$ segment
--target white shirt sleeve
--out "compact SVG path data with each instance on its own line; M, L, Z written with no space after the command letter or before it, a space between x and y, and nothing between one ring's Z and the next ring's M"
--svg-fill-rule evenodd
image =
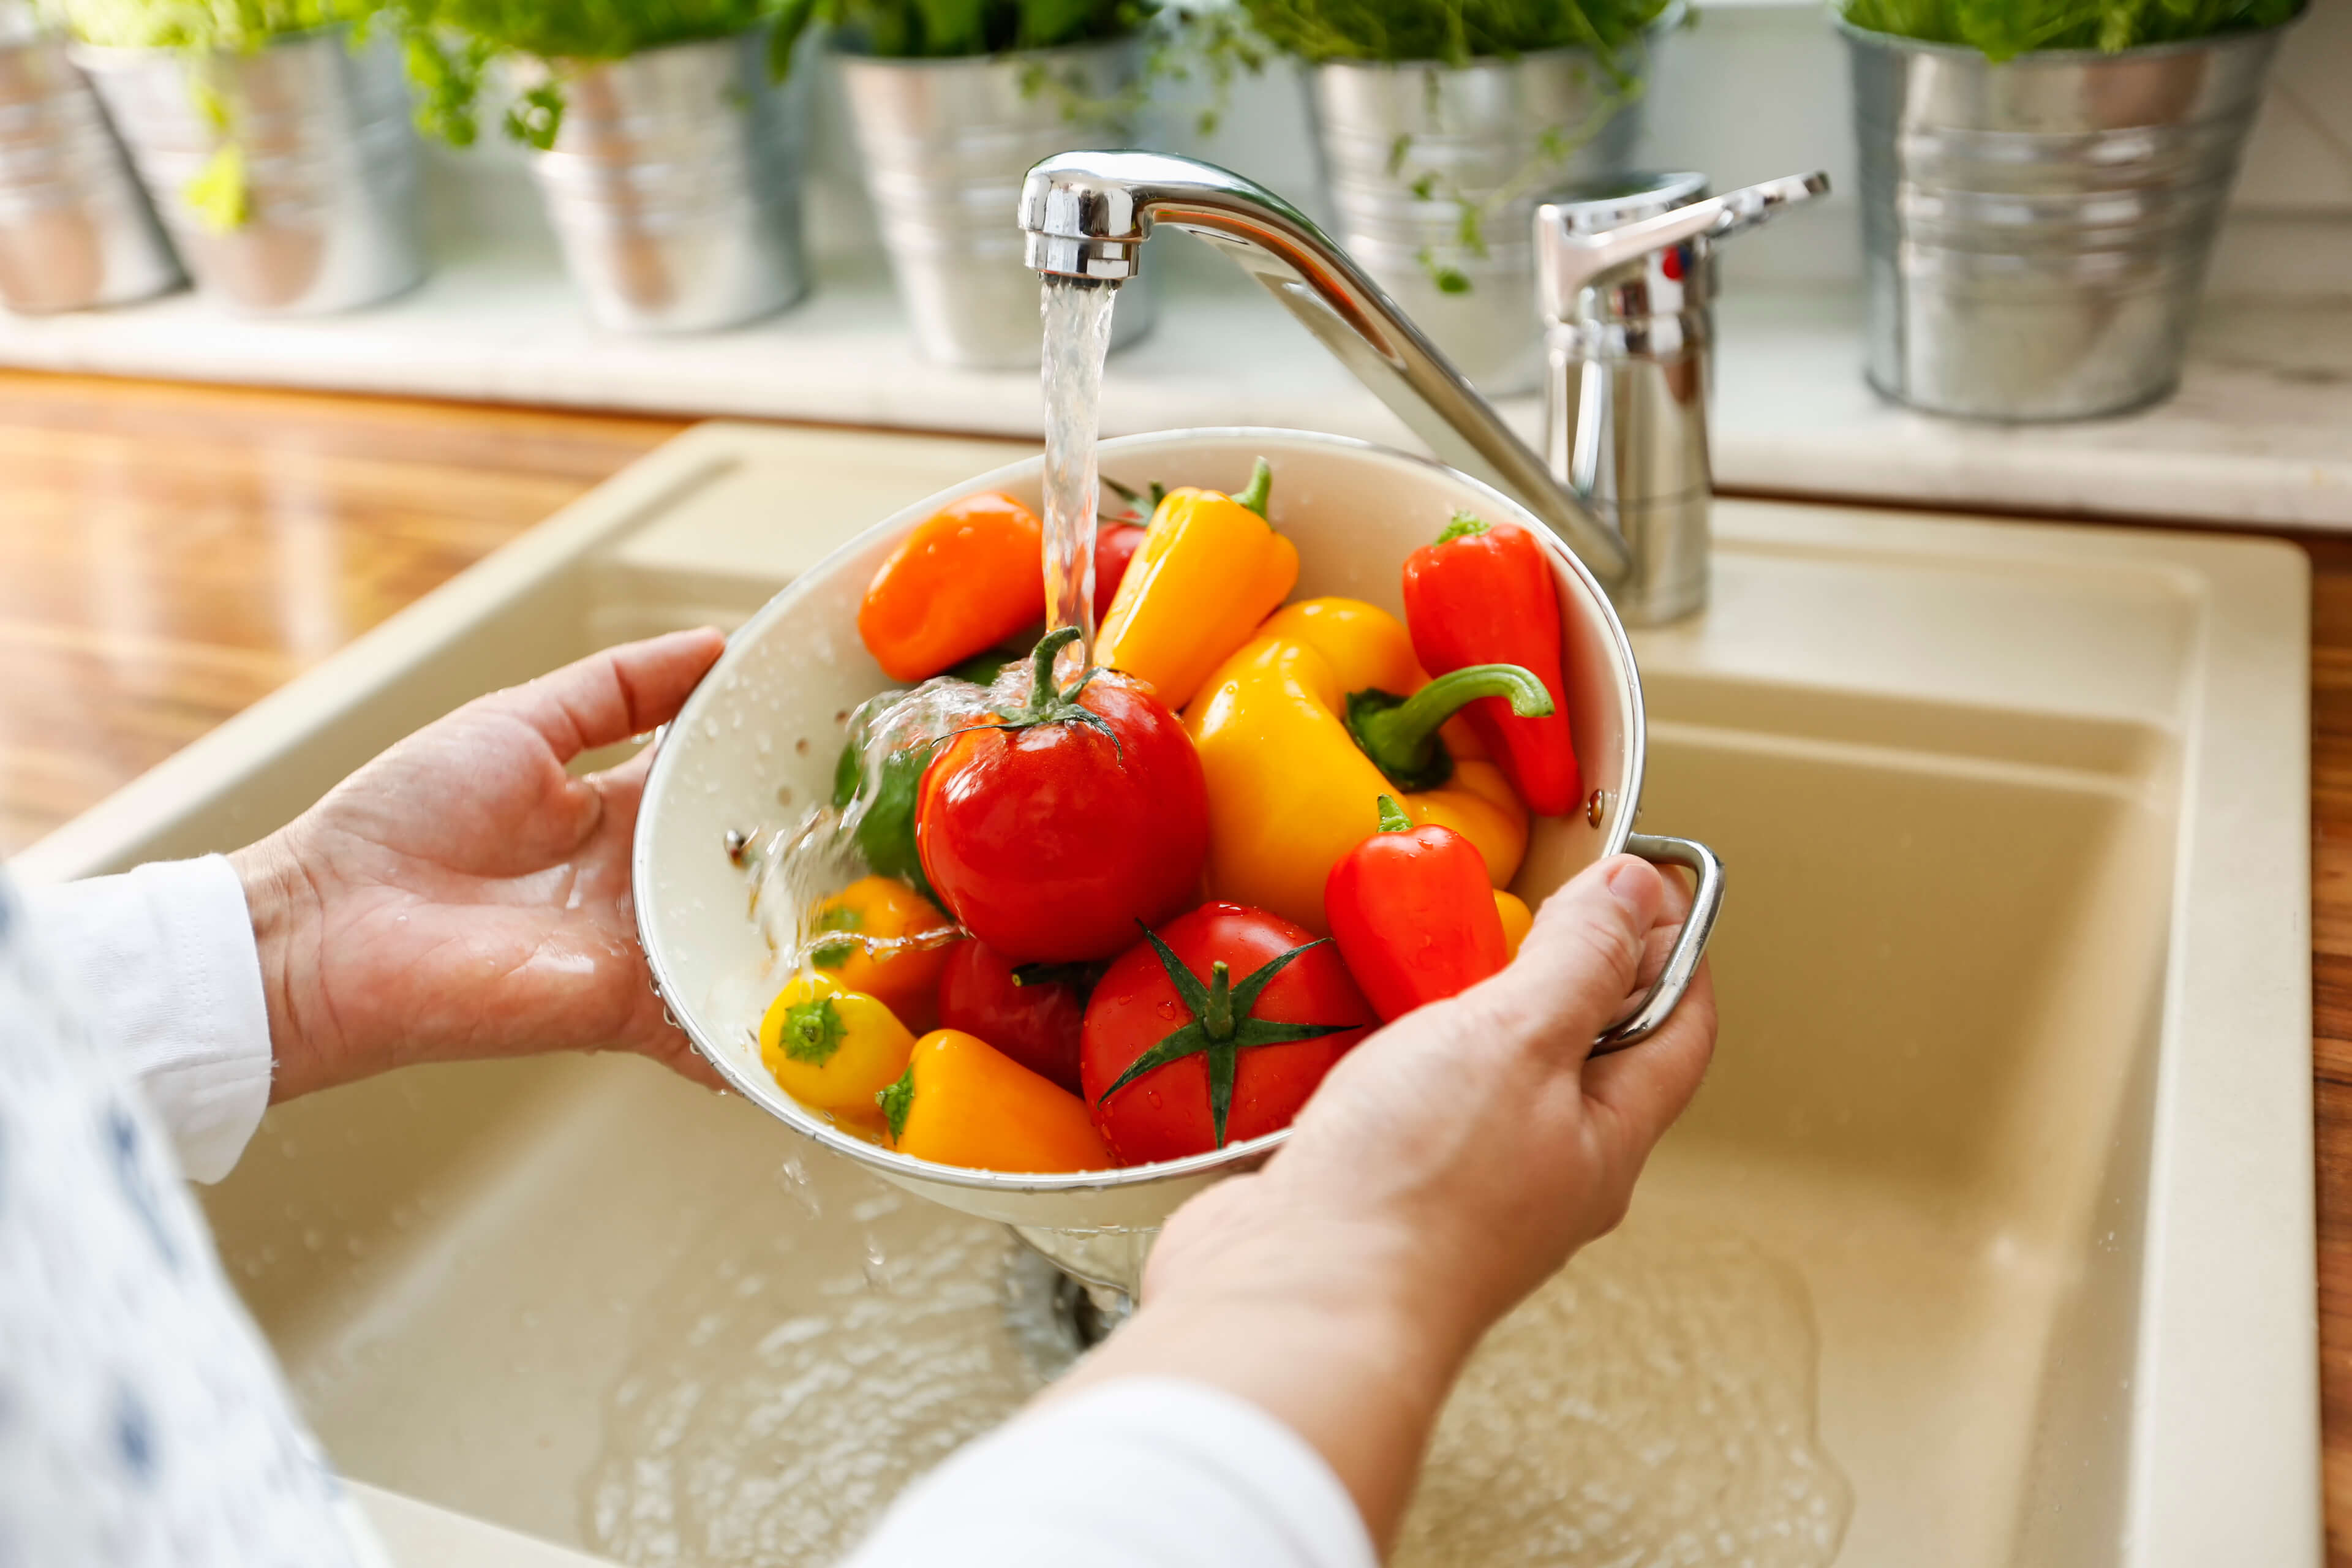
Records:
M22 890L27 921L37 932L62 993L76 999L94 1043L136 1084L173 1140L183 1172L195 1181L217 1182L234 1166L268 1104L272 1057L257 952L241 884L226 859L216 855L195 860L148 864L122 875Z
M1204 1384L1157 1378L1123 1380L1047 1404L961 1450L903 1496L845 1568L929 1568L945 1561L964 1568L1375 1568L1376 1554L1354 1502L1323 1458L1295 1432L1253 1404Z

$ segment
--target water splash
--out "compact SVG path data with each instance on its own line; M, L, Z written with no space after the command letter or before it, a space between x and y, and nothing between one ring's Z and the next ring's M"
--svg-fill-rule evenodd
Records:
M1052 1310L1051 1270L996 1226L919 1204L880 1205L878 1191L839 1229L772 1237L764 1253L724 1234L680 1266L639 1331L642 1350L606 1407L606 1447L583 1500L589 1541L598 1550L636 1568L730 1568L835 1561L862 1538L896 1494L951 1452L1011 1415L1075 1353ZM1697 1216L1643 1214L1545 1286L1488 1335L1447 1405L1393 1561L1398 1568L1822 1568L1835 1558L1851 1509L1851 1489L1813 1434L1818 1349L1807 1289L1794 1271L1733 1230ZM890 1289L874 1288L863 1255L876 1246L889 1255ZM835 1250L823 1265L798 1249L826 1237Z

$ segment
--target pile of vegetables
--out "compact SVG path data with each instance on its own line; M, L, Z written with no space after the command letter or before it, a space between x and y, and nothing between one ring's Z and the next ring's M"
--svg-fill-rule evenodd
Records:
M997 493L963 498L916 527L877 571L860 607L861 637L883 669L967 717L899 741L866 728L869 714L913 711L890 692L861 709L837 773L835 799L872 873L820 904L807 920L806 963L776 995L759 1031L763 1061L782 1089L845 1128L919 1158L1008 1173L1083 1171L1181 1158L1287 1127L1330 1068L1371 1028L1500 971L1530 925L1530 911L1507 888L1526 851L1530 815L1570 814L1584 796L1565 707L1562 618L1548 552L1524 529L1457 515L1403 563L1404 622L1363 601L1327 597L1287 603L1299 574L1297 548L1268 521L1272 469L1263 460L1239 492L1180 488L1097 535L1097 664L1056 671L1076 627L1043 634L1042 525L1017 500Z
M2111 52L2145 45L2188 41L2219 34L2279 26L2295 16L2304 0L1843 0L1843 16L1854 26L1916 40L1971 46L1997 62L2035 50L2091 49Z

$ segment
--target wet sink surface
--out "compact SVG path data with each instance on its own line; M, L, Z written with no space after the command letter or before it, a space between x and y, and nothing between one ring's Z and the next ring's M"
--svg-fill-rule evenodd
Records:
M1708 1085L1661 1151L1624 1232L1591 1251L1511 1334L1559 1361L1525 1435L1588 1482L1540 1562L1616 1561L1654 1514L1806 1522L1852 1497L1841 1563L2316 1563L2319 1554L2309 1103L2304 567L2298 552L2257 543L1727 502L1715 608L1700 622L1637 636L1654 726L1643 826L1710 842L1732 879L1715 949L1725 1026ZM1034 1272L993 1229L884 1192L734 1100L716 1101L639 1062L603 1057L417 1071L279 1109L210 1206L226 1253L334 1455L354 1477L549 1538L675 1563L814 1561L913 1473L1033 1388L1056 1352ZM537 556L353 651L183 769L173 807L108 807L26 858L35 872L217 847L269 824L403 723L606 637L747 610L845 527L1002 459L998 446L718 428L698 432L550 528ZM1479 1457L1444 1440L1411 1559L1499 1561L1459 1495ZM785 478L821 495L839 527L779 513Z

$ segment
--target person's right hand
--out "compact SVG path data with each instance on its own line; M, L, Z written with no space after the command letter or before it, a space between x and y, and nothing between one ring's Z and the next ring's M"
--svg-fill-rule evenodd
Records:
M1171 1216L1148 1263L1141 1310L1070 1383L1155 1373L1205 1380L1261 1404L1320 1448L1355 1496L1376 1541L1391 1540L1436 1413L1462 1363L1496 1319L1622 1217L1648 1152L1695 1092L1711 1054L1717 1018L1705 967L1665 1026L1644 1042L1605 1057L1590 1056L1596 1036L1628 1010L1663 965L1688 903L1679 883L1636 858L1622 856L1591 867L1546 900L1518 956L1505 971L1463 994L1401 1018L1349 1053L1316 1091L1286 1145L1262 1172L1212 1186Z
M1375 1254L1424 1300L1419 1309L1431 1327L1448 1321L1471 1339L1622 1216L1648 1152L1695 1092L1711 1055L1716 1023L1711 977L1704 967L1666 1026L1640 1046L1594 1058L1591 1043L1643 994L1662 968L1689 902L1679 882L1629 855L1591 867L1545 902L1518 957L1506 971L1454 998L1412 1013L1341 1059L1300 1115L1288 1146L1258 1175L1213 1188L1172 1218L1153 1254L1145 1294L1191 1288L1196 1276L1236 1272L1235 1248L1264 1247L1251 1270L1352 1274Z

